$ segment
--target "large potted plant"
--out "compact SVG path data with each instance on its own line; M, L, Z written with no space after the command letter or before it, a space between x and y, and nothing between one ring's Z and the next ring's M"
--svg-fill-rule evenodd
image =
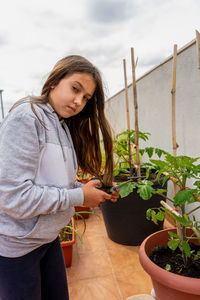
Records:
M198 158L193 158L186 156L173 156L166 152L164 160L151 160L152 165L157 171L157 179L161 174L165 174L165 177L171 179L178 188L178 190L173 198L169 198L167 203L161 201L162 206L157 209L151 209L147 210L147 218L153 220L154 224L159 220L164 219L166 212L170 215L176 225L173 230L167 229L159 231L147 237L140 246L139 254L140 262L144 269L151 277L156 296L156 300L200 300L200 222L196 219L194 214L200 207L200 180L199 176L200 172L200 166L198 163ZM156 189L147 180L146 184L152 187L152 193L160 194L164 198L166 198L162 190ZM192 187L187 187L188 178L193 181Z
M140 156L142 162L140 166L141 170L141 177L137 176L136 154L135 147L135 130L126 130L117 135L114 140L114 147L113 149L115 161L114 181L119 182L125 182L132 178L132 182L127 183L120 191L120 196L117 202L115 203L108 201L101 204L102 212L108 236L112 240L118 243L128 245L140 245L146 236L162 228L163 221L159 221L159 226L158 226L146 219L146 209L149 207L153 208L161 206L160 205L161 196L155 193L149 201L143 201L142 198L147 200L147 196L151 191L151 186L146 188L145 181L140 180L148 177L154 186L159 187L162 185L156 181L155 171L150 167L148 161L154 154L160 157L163 153L163 151L159 149L151 147L140 149ZM145 142L148 140L149 133L139 132L139 138ZM138 183L142 181L142 185Z

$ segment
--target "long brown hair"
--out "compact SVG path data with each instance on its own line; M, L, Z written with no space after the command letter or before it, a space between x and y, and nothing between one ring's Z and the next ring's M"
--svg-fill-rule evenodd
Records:
M105 159L104 176L103 181L107 184L111 184L113 177L113 150L111 129L105 116L104 109L105 98L104 94L103 85L100 73L94 65L82 56L72 55L59 60L50 73L42 89L41 96L37 97L32 97L31 102L33 111L34 110L33 103L48 103L49 99L49 95L52 86L56 86L64 77L69 76L75 73L86 73L92 76L96 84L96 89L91 99L87 103L83 110L78 114L69 118L65 119L65 121L68 126L71 133L76 153L79 166L83 173L88 173L93 176L101 176L102 157L100 141L100 132L101 130L105 153Z

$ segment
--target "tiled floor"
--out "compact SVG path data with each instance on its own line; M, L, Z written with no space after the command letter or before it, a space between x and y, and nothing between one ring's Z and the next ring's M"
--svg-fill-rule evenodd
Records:
M138 255L139 246L126 246L118 244L110 240L107 235L102 215L100 209L96 207L95 211L100 217L92 215L86 220L87 228L83 238L85 247L83 248L78 238L76 238L76 242L73 248L73 253L72 266L67 270L69 286L70 300L125 300L127 297L138 294L149 294L152 288L152 284L150 278L142 268L139 262ZM82 232L83 226L82 221L78 221L79 227L79 232Z

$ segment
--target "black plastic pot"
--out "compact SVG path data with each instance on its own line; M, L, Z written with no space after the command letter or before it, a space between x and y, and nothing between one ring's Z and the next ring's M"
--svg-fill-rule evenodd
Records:
M163 222L159 222L159 225L154 224L152 221L146 219L146 212L148 208L157 208L161 206L160 202L164 198L157 194L153 195L151 199L147 200L143 200L139 195L136 189L126 197L122 198L120 197L116 203L114 203L108 200L101 204L102 212L108 236L111 240L120 244L133 246L140 245L143 240L150 234L162 229ZM166 186L162 188L166 188Z

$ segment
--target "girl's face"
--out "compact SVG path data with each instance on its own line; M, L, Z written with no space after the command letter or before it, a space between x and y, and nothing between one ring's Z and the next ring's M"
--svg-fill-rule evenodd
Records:
M86 73L75 73L62 79L56 86L52 86L49 96L49 102L50 104L57 114L59 118L68 118L77 114L82 111L86 104L92 97L94 93L96 88L96 84L93 78L90 74Z

